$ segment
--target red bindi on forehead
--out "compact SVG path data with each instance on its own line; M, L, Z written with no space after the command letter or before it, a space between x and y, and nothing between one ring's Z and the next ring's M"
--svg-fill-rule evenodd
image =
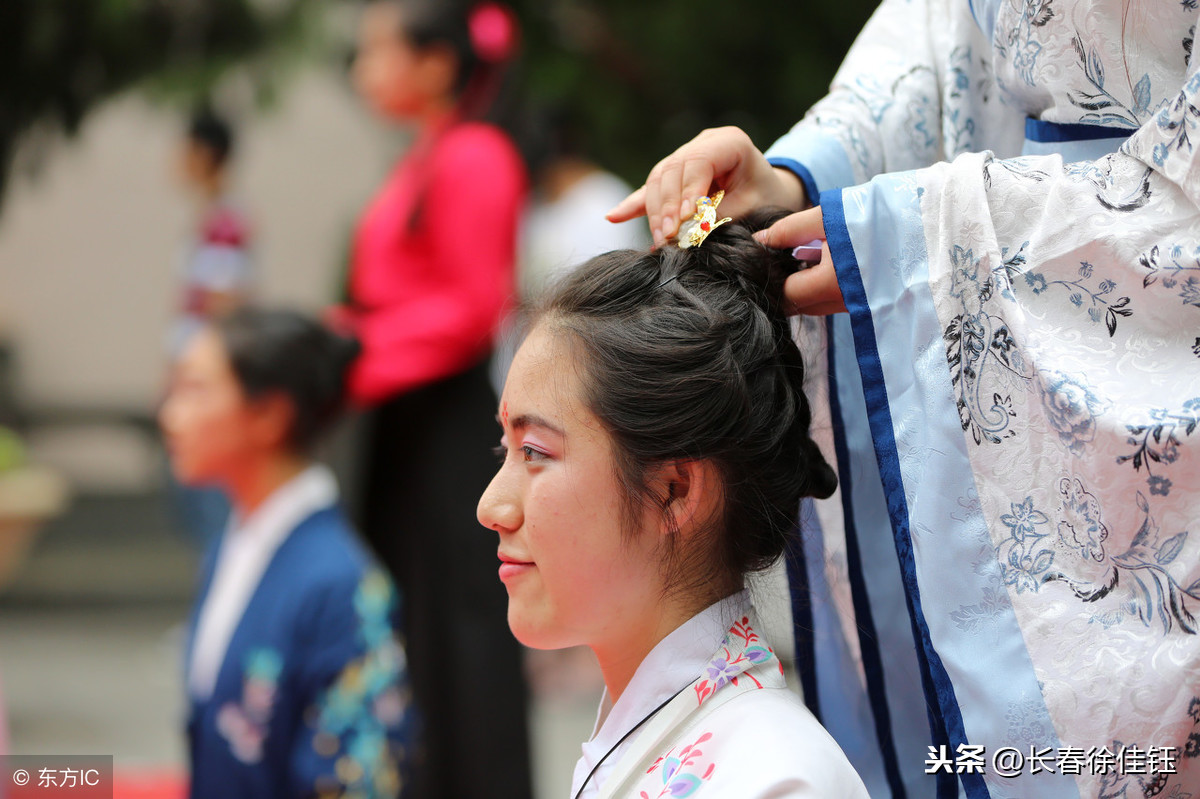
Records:
M502 419L502 424L507 428L509 420L509 415L507 401L502 402L502 411L501 415Z

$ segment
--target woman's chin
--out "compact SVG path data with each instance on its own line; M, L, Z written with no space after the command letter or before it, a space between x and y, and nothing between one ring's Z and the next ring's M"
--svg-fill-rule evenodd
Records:
M189 464L182 462L172 462L171 467L171 473L176 482L189 488L198 488L202 482L198 471Z
M545 650L563 649L572 646L575 642L567 642L562 632L543 623L539 623L531 619L518 608L514 608L514 601L510 597L508 616L509 627L514 636L522 645L532 649Z
M181 464L172 468L173 475L178 483L191 489L203 489L220 487L220 482L217 476L205 470L192 467L186 464Z

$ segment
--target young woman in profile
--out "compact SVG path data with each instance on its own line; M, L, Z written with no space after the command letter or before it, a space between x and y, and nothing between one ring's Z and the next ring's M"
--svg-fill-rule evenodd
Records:
M391 582L357 540L339 506L333 474L313 460L312 448L342 406L345 372L357 353L357 345L292 312L242 309L195 334L176 363L160 418L176 478L185 485L216 485L230 497L234 516L206 559L189 632L186 665L189 716L187 727L194 799L340 796L393 797L405 787L412 726L404 654L392 631L395 600Z
M478 504L479 521L499 534L500 577L509 593L509 626L520 641L538 649L587 644L598 660L607 685L595 729L576 767L571 797L866 797L865 788L842 752L784 681L781 664L762 635L743 578L777 560L794 531L801 497L831 495L837 480L809 435L810 411L802 389L803 365L783 310L782 284L796 262L755 242L750 235L782 215L762 212L735 224L710 223L708 238L686 249L672 244L653 251L618 251L597 257L576 271L534 310L529 334L515 357L500 404L504 462Z

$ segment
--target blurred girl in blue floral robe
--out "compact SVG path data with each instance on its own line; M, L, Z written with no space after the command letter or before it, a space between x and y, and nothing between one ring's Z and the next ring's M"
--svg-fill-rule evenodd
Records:
M359 348L301 315L243 309L197 335L178 361L160 417L177 477L186 484L216 484L229 494L235 513L206 561L188 638L186 676L189 703L188 732L193 797L397 796L402 792L413 716L409 709L405 654L391 630L397 604L393 586L352 532L338 504L337 486L331 472L311 459L312 446L340 409L345 372Z

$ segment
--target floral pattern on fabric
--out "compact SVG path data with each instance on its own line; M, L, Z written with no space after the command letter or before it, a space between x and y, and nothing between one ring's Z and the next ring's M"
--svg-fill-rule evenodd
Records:
M701 703L693 690L682 690L654 711L641 730L617 756L616 762L588 794L592 764L582 759L576 768L574 789L597 799L664 799L668 797L756 797L793 795L795 786L804 781L815 795L864 799L868 796L859 778L836 745L788 687L778 659L755 629L759 625L746 591L708 609L703 637L714 648L706 658L688 656L677 672L694 674L693 685L707 681L708 689ZM653 696L643 696L646 706L655 701Z
M390 620L396 599L390 580L381 571L373 570L364 576L354 595L354 606L359 623L359 635L365 647L363 654L346 665L337 679L320 697L310 713L314 714L316 731L311 743L318 756L334 759L335 785L317 784L318 790L346 791L362 797L394 796L401 786L398 764L401 754L393 751L388 734L402 725L410 703L405 687L406 661L403 649L395 639Z
M999 4L994 45L997 73L1011 101L1020 108L1039 99L1067 118L1053 120L1134 129L1145 123L1167 104L1166 94L1184 78L1183 69L1188 62L1189 46L1175 31L1186 30L1195 7L1186 3L1154 3L1155 25L1144 24L1139 32L1146 50L1131 51L1121 47L1120 31L1099 22L1109 15L1120 21L1120 7L1099 2L1081 19L1080 3L1067 0L1005 0Z
M867 402L880 419L877 442L894 436L900 479L885 489L901 556L927 613L950 619L949 629L934 629L928 646L971 688L959 694L971 743L1006 744L1004 689L1034 697L1029 714L1068 745L1104 746L1116 738L1145 745L1182 744L1187 698L1178 687L1196 684L1200 637L1194 634L1200 584L1200 543L1196 537L1200 410L1200 158L1200 62L1195 57L1196 0L1166 0L1133 6L1114 0L884 0L840 69L830 95L768 152L779 166L801 165L823 190L862 183L839 194L849 243L838 273L861 272L868 312L858 312L854 332L877 346L886 387ZM959 498L967 493L953 478L964 474L980 505L961 520L936 495L942 477ZM907 110L941 116L942 142L928 147L904 123ZM1039 783L988 785L994 795L1070 796L1043 776ZM1127 795L1096 776L1074 778L1080 795ZM966 635L993 642L1022 656L979 658ZM1200 769L1194 767L1154 793L1184 796ZM972 122L967 155L955 159L962 121ZM1054 125L1105 125L1113 132L1061 130ZM854 183L821 181L844 173L852 167ZM828 232L836 205L822 198ZM963 441L940 425L961 423ZM977 31L961 24L968 12Z
M1126 442L1134 448L1133 452L1116 458L1118 464L1129 462L1135 471L1140 471L1143 465L1146 467L1147 483L1150 493L1165 496L1169 495L1172 484L1170 479L1163 475L1163 471L1178 460L1180 455L1181 437L1191 436L1200 424L1200 396L1185 400L1179 413L1163 408L1154 408L1150 414L1151 419L1149 424L1126 425L1130 435ZM1157 475L1151 466L1152 462L1160 464Z
M659 773L662 783L662 789L654 797L670 797L680 799L691 796L701 787L704 782L710 780L715 769L715 763L706 760L700 746L713 738L712 732L705 732L693 743L687 745L676 751L677 747L673 747L668 752L656 759L645 773L650 774ZM644 790L639 792L639 799L652 799L651 794Z
M1177 724L1186 704L1175 688L1195 679L1195 654L1200 651L1200 550L1194 537L1200 379L1191 350L1199 320L1187 281L1195 272L1195 210L1182 190L1134 158L1118 152L1083 167L1030 156L1001 162L984 154L930 170L919 205L926 215L940 214L941 234L925 236L940 358L963 433L962 450L979 496L1005 598L990 584L960 596L952 621L958 630L1010 614L1022 631L1047 716L1064 745L1091 747L1119 738L1130 746L1182 745ZM905 427L896 437L907 490L916 490L918 479L906 462ZM1097 776L1079 776L1082 796L1116 789ZM932 547L959 546L948 526ZM1165 787L1188 783L1182 769ZM1073 208L1071 221L1055 217L1059 208ZM1123 710L1105 717L1107 701Z
M774 661L780 673L783 673L782 666L772 649L760 637L751 625L748 616L734 623L726 634L718 651L705 668L702 678L692 686L699 706L726 684L738 685L739 678L745 677L754 682L757 688L763 687L760 681L748 672L753 668Z
M236 759L245 764L254 764L262 761L264 745L276 699L278 683L283 667L282 657L274 648L260 647L248 651L243 664L243 693L241 703L228 702L222 706L218 712L216 724L219 732L229 743L232 753Z
M1184 304L1200 308L1200 246L1188 249L1178 244L1162 252L1157 244L1139 258L1139 264L1148 271L1143 280L1143 286L1147 287L1161 279L1163 287L1177 290L1180 301Z
M964 227L964 240L947 249L949 322L943 332L945 355L963 429L978 447L999 446L1016 455L1030 436L1044 432L1057 439L1063 454L1087 463L1098 448L1110 449L1114 427L1127 430L1127 450L1112 461L1145 472L1149 498L1169 496L1184 444L1200 423L1200 396L1187 399L1177 408L1152 408L1142 423L1124 400L1119 407L1111 388L1080 369L1032 367L1035 362L1045 363L1053 343L1024 334L1022 342L1007 319L1026 316L1029 307L1059 312L1062 326L1076 323L1081 330L1100 328L1097 340L1127 341L1123 320L1137 318L1120 270L1098 271L1089 260L1078 260L1072 274L1062 261L1030 269L1027 260L1031 240L990 252L980 230ZM1198 628L1193 612L1200 593L1198 575L1175 575L1169 569L1189 539L1186 527L1161 535L1144 491L1135 491L1139 519L1129 519L1117 539L1128 544L1111 553L1110 524L1105 522L1103 507L1116 499L1096 491L1082 475L1068 473L1053 481L1056 498L1026 494L1003 498L1007 510L997 513L997 554L1003 583L1016 593L1037 593L1046 582L1065 582L1108 629L1124 618L1135 618L1145 626L1196 634ZM1156 247L1142 254L1139 264L1148 271L1140 288L1162 295L1177 288L1189 247L1174 245L1169 265ZM985 158L985 186L1037 186L1050 176L1021 164L1025 159L999 163ZM1083 170L1066 169L1065 176L1085 197L1096 184ZM1102 206L1121 213L1097 193L1095 200ZM1124 415L1120 424L1110 418L1118 407ZM997 453L1000 463L1011 457Z

